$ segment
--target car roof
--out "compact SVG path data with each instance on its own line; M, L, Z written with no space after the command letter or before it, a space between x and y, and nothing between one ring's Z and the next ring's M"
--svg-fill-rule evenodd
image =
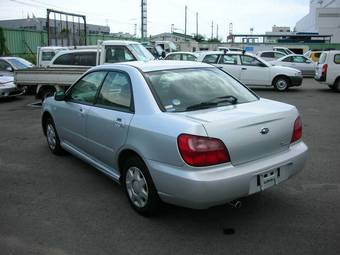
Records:
M106 40L102 42L102 45L125 45L136 44L140 44L139 42L133 41L117 40Z
M176 69L196 68L213 67L212 65L204 63L199 62L187 61L162 60L152 60L150 61L135 61L127 62L112 64L107 64L98 66L93 68L92 70L105 69L111 68L113 69L118 67L116 66L131 66L139 69L144 72L158 71Z
M178 52L171 52L166 55L180 54L188 54L193 55L198 54L194 52L190 52L180 51Z

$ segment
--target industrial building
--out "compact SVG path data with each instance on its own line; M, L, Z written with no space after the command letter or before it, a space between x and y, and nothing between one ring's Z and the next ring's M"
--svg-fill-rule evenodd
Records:
M308 14L296 23L296 27L295 28L296 32L307 33L307 32L312 33L326 34L333 35L331 41L333 43L340 43L340 0L310 0L310 9Z

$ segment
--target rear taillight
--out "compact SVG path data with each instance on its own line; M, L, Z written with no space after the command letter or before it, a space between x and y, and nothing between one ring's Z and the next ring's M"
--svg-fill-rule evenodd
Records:
M302 135L302 122L300 116L295 120L293 134L291 139L291 143L293 143L301 139Z
M198 167L203 166L208 166L213 165L230 162L230 158L229 153L226 147L222 141L218 139L214 138L205 137L186 134L181 134L178 138L178 147L181 155L184 161L189 165Z
M324 64L322 67L322 76L325 80L326 79L328 67L328 64Z

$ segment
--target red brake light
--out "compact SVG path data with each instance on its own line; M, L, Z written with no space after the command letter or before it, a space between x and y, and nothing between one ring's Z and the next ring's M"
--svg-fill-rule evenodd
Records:
M186 134L181 134L178 138L178 146L180 153L182 157L186 163L192 166L206 166L219 164L223 163L230 162L230 158L229 153L223 142L221 140L214 138L205 137Z
M300 138L301 140L302 134L302 122L300 116L295 120L294 127L294 129L291 141L291 143L293 143L299 140Z
M328 64L324 64L322 67L322 76L326 77L328 68Z

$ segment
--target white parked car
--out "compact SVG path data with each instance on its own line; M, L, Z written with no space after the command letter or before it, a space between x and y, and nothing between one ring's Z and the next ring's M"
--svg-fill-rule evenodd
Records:
M258 51L256 55L267 61L271 61L279 59L285 56L286 56L286 54L278 51Z
M301 71L303 76L313 77L315 72L316 64L315 62L308 58L303 55L292 54L285 56L277 60L269 62L274 65L276 65L290 67L297 69Z
M212 64L222 69L235 77L246 85L255 86L268 87L272 86L279 91L284 91L293 86L301 86L303 78L301 71L292 68L280 66L274 66L262 59L252 54L248 53L235 52L223 54L223 52L215 51L209 52L201 52L197 60L197 61Z
M330 51L326 51L322 53L320 57L319 62L317 65L315 73L315 80L316 80L327 85L332 89L338 92L340 92L340 50L334 50Z

